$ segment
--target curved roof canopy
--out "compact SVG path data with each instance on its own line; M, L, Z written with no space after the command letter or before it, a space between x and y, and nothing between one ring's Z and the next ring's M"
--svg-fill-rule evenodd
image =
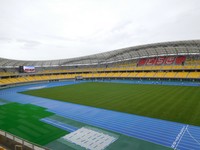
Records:
M55 60L39 61L32 61L14 60L10 59L0 58L0 66L3 67L7 67L28 66L36 66L40 67L55 66L68 66L89 65L93 65L104 64L122 61L127 60L142 58L151 57L161 56L180 55L200 55L200 40L191 40L189 41L183 41L169 42L150 44L131 47L125 48L120 49L102 53L81 57L66 59Z

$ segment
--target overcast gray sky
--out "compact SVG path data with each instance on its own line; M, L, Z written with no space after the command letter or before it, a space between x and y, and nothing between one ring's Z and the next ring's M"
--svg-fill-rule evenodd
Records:
M69 58L88 55L126 47L152 43L180 40L185 40L200 39L200 0L0 0L0 57L24 60L43 60Z

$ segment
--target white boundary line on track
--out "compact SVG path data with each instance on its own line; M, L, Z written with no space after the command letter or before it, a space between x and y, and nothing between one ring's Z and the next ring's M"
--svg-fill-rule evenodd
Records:
M73 132L75 130L71 128L64 125L53 122L49 119L48 118L46 119L40 120L46 123L50 123L49 124L54 126L57 127L61 127L68 130L69 131Z
M183 127L177 136L174 142L172 143L171 148L176 149L178 146L181 140L187 129L189 125L185 125L187 126L183 126Z
M187 133L189 134L192 139L200 145L200 142L192 136L192 135L187 128Z

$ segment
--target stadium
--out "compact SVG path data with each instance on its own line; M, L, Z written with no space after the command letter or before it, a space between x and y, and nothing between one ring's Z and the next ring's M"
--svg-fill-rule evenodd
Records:
M200 40L192 40L190 41L181 41L158 43L129 47L82 57L67 59L40 61L25 61L0 58L0 141L7 147L11 149L19 148L40 150L47 149L127 149L182 149L186 150L195 149L200 149L200 110L200 104L199 100L200 94Z

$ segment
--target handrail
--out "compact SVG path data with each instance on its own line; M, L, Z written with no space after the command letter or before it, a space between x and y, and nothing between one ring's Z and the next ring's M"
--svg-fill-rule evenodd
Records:
M8 132L0 129L0 136L3 136L17 143L17 144L21 144L21 145L25 146L34 150L49 150L49 148L45 147L35 143L29 141L19 137Z

